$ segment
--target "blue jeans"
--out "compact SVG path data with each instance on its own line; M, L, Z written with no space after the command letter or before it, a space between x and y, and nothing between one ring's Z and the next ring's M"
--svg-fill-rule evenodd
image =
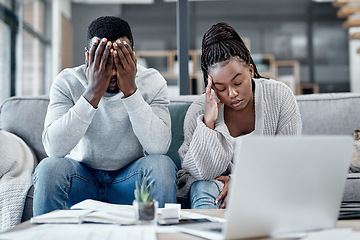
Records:
M135 182L141 183L142 176L146 178L148 183L153 182L153 198L159 202L159 207L164 207L164 203L176 203L176 189L177 169L171 158L165 155L148 155L137 160L122 169L115 171L105 171L93 169L79 162L69 158L53 158L49 157L41 161L36 168L34 175L34 191L33 212L34 216L40 215L58 209L68 209L73 205L86 199L91 199L118 204L132 204L134 197Z
M212 181L200 180L202 181L197 181L192 184L189 195L190 200L191 208L196 209L217 209L221 206L222 200L216 204L215 203L216 198L217 198L220 193L220 191L216 183Z

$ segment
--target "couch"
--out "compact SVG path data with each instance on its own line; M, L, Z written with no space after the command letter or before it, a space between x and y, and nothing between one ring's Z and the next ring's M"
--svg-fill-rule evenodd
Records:
M312 135L318 135L339 134L352 135L355 129L360 129L360 94L354 93L325 93L321 94L301 95L296 96L300 111L303 125L303 134ZM0 109L0 129L13 133L22 139L33 151L38 161L47 156L41 142L41 136L45 117L49 100L47 96L40 96L38 97L11 97L4 101ZM190 95L170 98L171 102L169 108L172 124L172 142L168 154L174 161L178 168L180 168L180 160L177 151L183 140L183 120L187 110L193 100L199 96ZM360 201L360 173L353 173L349 172L344 194L343 201ZM22 221L28 220L32 215L32 205L33 187L31 187L28 192L23 212Z

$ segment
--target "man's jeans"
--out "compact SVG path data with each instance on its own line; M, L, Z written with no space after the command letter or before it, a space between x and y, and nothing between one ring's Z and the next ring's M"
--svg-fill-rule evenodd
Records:
M196 181L192 184L189 195L190 200L191 208L200 209L217 209L221 206L222 200L215 204L216 199L220 193L219 189L216 183L212 181L200 180L202 181Z
M36 168L34 176L34 185L35 189L34 193L33 210L34 217L57 209L67 209L79 202L86 199L91 199L118 204L132 204L134 197L135 182L141 183L142 176L146 178L148 183L153 182L153 198L159 202L159 207L164 207L164 203L176 203L176 189L177 169L171 158L165 155L148 155L137 160L122 169L115 171L105 171L93 169L77 161L67 158L53 158L49 157L41 161Z

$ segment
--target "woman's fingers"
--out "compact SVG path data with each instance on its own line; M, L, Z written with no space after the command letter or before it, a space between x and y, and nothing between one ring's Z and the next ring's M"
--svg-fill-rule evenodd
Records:
M219 208L221 209L225 209L226 208L227 196L224 197L226 198L224 198L222 203Z
M212 84L211 77L212 76L208 75L208 84L206 88L206 95L209 99L210 96Z

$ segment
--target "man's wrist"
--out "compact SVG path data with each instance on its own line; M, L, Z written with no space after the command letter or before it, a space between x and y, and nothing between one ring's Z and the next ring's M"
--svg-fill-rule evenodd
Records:
M137 87L135 87L135 88L130 90L124 91L123 90L124 98L125 98L129 97L135 93L137 89Z
M97 96L97 94L95 94L91 91L86 90L83 95L83 96L95 109L97 108L101 98L101 96Z

